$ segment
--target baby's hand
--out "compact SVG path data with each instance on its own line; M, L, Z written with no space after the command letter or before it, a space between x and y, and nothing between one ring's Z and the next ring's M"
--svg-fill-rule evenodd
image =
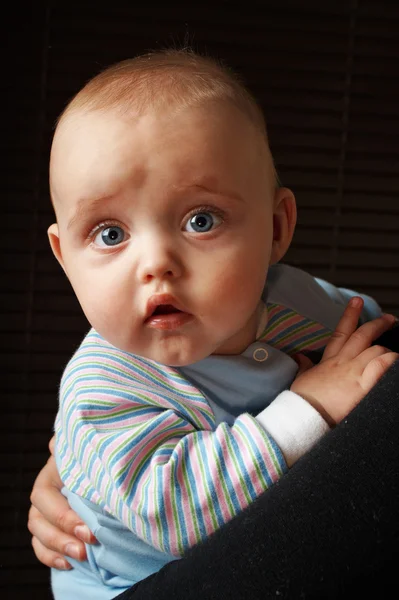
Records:
M330 425L334 425L341 421L360 401L371 389L395 361L399 355L381 346L371 346L373 341L392 326L395 321L395 317L391 315L384 315L357 328L358 321L363 307L363 299L356 297L351 299L329 342L326 347L321 362L314 367L303 355L299 357L300 370L290 389L310 403L324 418Z

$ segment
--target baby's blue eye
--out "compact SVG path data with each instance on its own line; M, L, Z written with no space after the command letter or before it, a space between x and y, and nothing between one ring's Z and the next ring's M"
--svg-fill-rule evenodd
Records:
M125 232L121 227L117 226L112 226L102 229L95 237L94 242L99 246L115 246L122 243L125 238Z
M213 213L209 212L199 212L190 218L186 225L186 230L193 232L207 232L211 230L215 225L219 225L221 220L218 216Z

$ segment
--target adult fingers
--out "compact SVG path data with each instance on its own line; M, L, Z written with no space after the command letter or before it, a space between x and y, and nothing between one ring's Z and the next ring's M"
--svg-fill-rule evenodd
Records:
M57 569L62 570L68 570L72 568L66 559L61 555L49 549L41 543L39 539L34 536L32 538L32 547L35 554L38 560L42 563L48 567Z
M40 472L36 479L31 495L31 503L41 515L43 519L62 532L78 538L83 541L89 543L95 543L96 539L81 519L69 506L68 502L61 492L62 484L57 471L54 458L50 457L47 463ZM32 513L36 516L35 512Z
M60 565L56 568L68 568L68 565L62 555L67 555L77 560L81 561L86 559L86 552L84 543L73 536L67 534L47 521L35 507L31 505L28 518L28 528L32 535L32 544L36 555L39 560L48 566L56 566L55 561L61 558ZM60 566L63 561L64 567Z
M49 448L51 455L53 455L54 457L55 445L55 435L53 435L49 442Z

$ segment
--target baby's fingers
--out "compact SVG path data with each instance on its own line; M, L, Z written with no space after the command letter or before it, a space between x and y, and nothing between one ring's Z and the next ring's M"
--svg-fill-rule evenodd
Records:
M356 357L366 349L370 347L373 342L386 331L391 328L395 321L395 317L389 314L385 314L378 318L361 325L349 338L340 352L340 357L346 360L349 360Z
M359 297L354 297L348 303L342 316L337 325L324 351L322 361L335 356L340 352L352 334L356 331L361 313L362 312L364 301Z
M378 318L364 324L350 333L350 329L353 325L354 315L350 310L351 306L348 306L343 315L323 355L323 361L339 354L341 359L348 360L358 357L357 356L371 346L372 342L386 331L391 328L395 321L394 315L385 314Z
M361 384L366 395L374 386L378 381L388 370L399 357L399 354L392 352L386 352L374 358L369 362L365 368L361 378Z

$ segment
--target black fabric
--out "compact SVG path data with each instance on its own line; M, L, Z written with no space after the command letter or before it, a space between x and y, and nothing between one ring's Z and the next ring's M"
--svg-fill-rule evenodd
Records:
M399 412L399 360L350 415L292 468L290 472L248 508L202 544L190 550L184 558L166 565L162 570L118 596L119 600L163 599L186 600L244 600L272 598L329 598L388 597L389 586L396 585L396 571L399 555L399 453L398 434ZM384 335L385 345L389 339L391 348L399 348L399 327Z
M393 328L389 330L380 336L374 343L375 344L381 345L399 354L399 320Z

